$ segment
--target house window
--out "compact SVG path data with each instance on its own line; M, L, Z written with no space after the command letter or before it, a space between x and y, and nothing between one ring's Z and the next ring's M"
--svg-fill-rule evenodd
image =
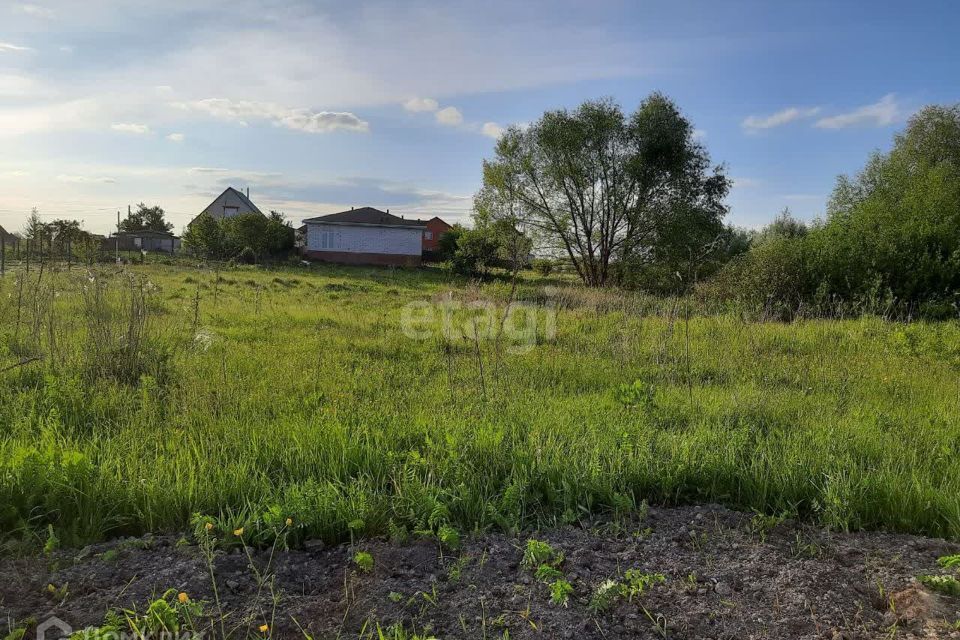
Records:
M430 231L425 231L424 234L424 239L428 240L432 240L433 236L432 232Z
M320 249L332 249L339 248L339 240L337 232L331 231L320 231Z
M230 207L224 206L224 217L229 218L238 215L239 211L239 207Z

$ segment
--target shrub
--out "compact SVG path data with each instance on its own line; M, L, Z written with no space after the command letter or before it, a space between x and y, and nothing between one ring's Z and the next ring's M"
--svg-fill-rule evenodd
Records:
M256 261L256 255L254 251L250 246L245 246L239 253L236 257L236 261L241 264L254 264Z
M550 275L554 269L554 264L552 260L546 259L535 259L532 264L532 268L540 275L545 277Z

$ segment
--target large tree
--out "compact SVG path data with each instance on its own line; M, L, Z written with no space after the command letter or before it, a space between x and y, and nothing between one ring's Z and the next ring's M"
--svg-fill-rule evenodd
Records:
M481 197L489 209L530 229L544 250L566 255L586 285L602 286L610 282L612 263L628 261L638 266L652 262L669 250L691 252L695 249L687 245L695 238L696 249L710 241L710 231L722 232L721 221L727 210L723 202L731 184L719 166L712 169L707 151L697 142L692 125L666 96L654 93L628 118L613 100L587 101L574 111L561 110L548 112L528 128L510 127L497 143L495 159L484 162Z
M120 223L120 231L125 232L150 231L161 232L168 232L172 230L174 225L165 220L165 211L159 206L148 207L143 203L139 203L136 210Z

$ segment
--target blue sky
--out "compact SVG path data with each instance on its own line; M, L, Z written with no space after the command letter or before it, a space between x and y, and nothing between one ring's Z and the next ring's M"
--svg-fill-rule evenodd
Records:
M910 115L925 104L960 101L960 2L935 2L685 2L363 2L233 1L0 0L0 225L16 231L34 205L46 217L78 218L92 231L108 232L119 210L141 201L163 206L179 229L227 185L246 188L262 209L280 209L294 220L367 204L413 215L465 219L480 181L481 159L491 156L498 131L509 124L531 122L548 109L575 106L585 99L611 96L629 111L653 90L669 94L693 122L716 163L724 163L733 179L730 222L759 227L786 206L807 220L821 214L837 175L858 171L872 150L885 149Z

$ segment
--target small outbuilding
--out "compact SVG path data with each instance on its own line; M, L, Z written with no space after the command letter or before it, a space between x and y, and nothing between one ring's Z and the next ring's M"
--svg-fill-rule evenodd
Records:
M100 240L101 250L105 252L111 252L115 250L126 251L146 251L172 253L177 252L181 246L181 238L169 232L146 231L126 232L116 233Z

